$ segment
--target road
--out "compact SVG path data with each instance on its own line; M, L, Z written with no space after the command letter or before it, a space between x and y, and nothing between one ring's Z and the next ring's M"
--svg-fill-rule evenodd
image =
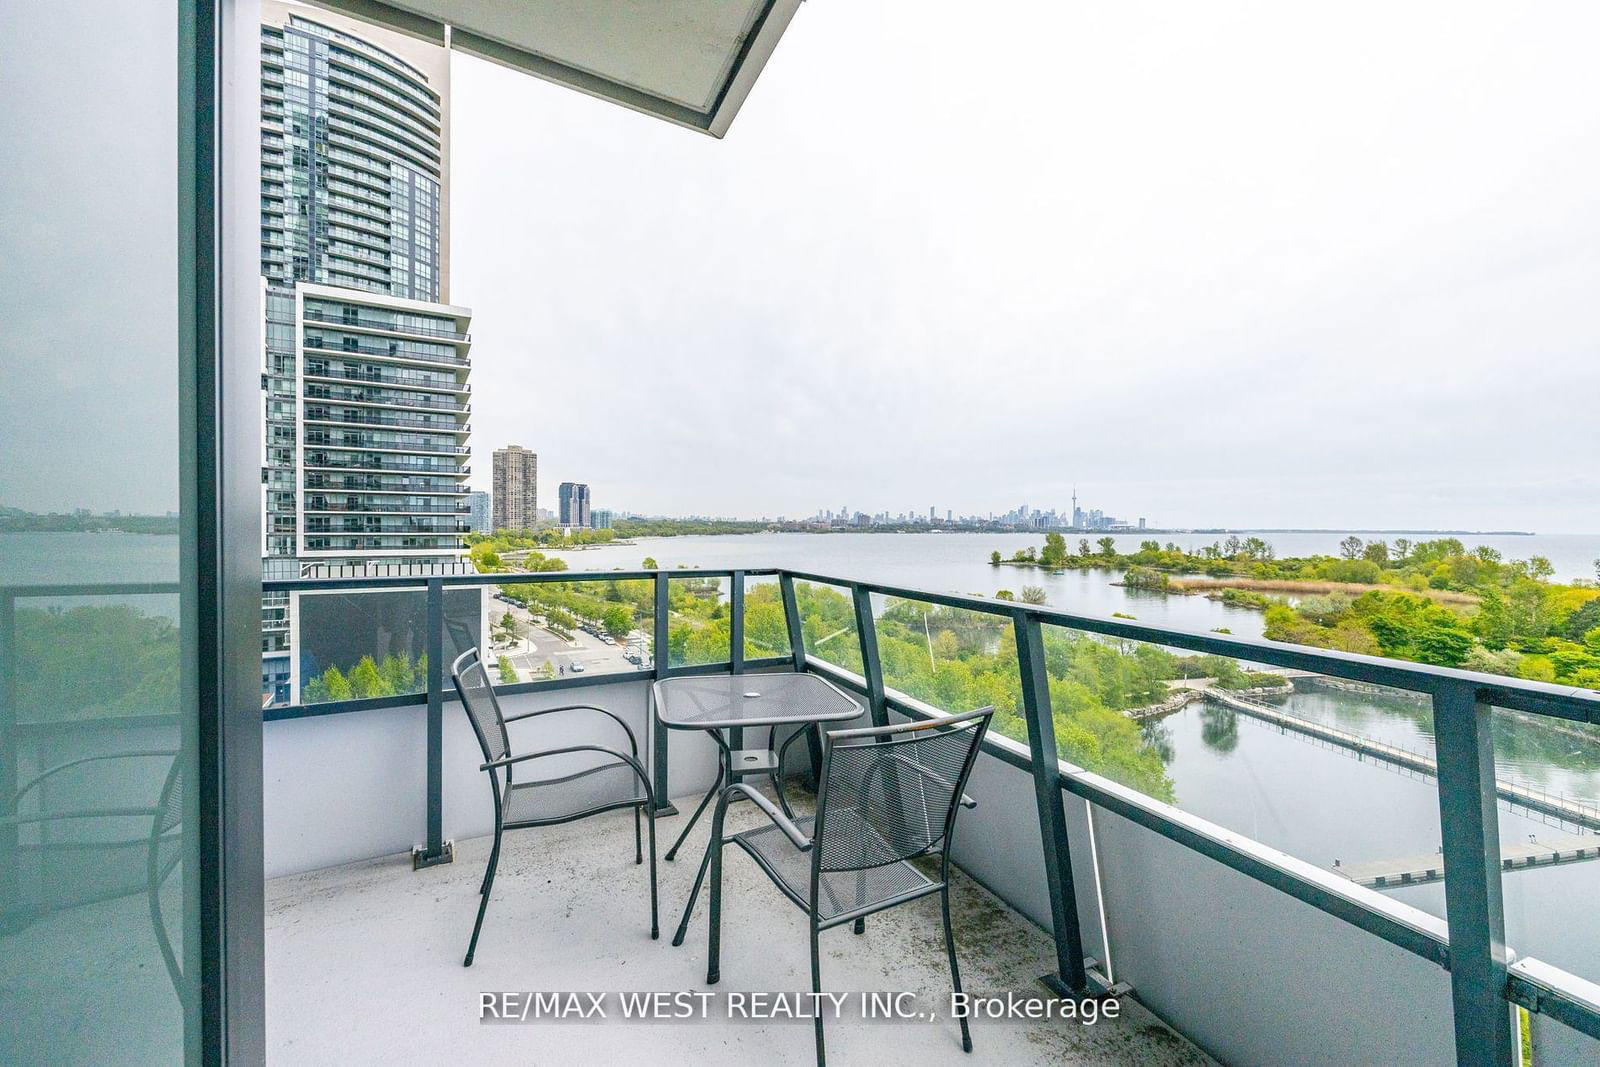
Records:
M503 617L509 612L518 622L522 638L512 647L495 646L492 657L509 656L521 682L549 677L546 666L558 678L574 672L575 665L583 672L603 674L636 672L649 669L648 637L638 630L626 642L608 643L591 634L574 629L571 641L564 640L537 624L526 610L519 606L495 601L490 611L491 628L497 633ZM626 658L630 651L641 659L641 666L630 663Z

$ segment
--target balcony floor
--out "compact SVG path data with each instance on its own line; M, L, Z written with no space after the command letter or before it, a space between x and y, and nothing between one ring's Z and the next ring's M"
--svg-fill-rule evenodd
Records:
M622 811L575 824L509 833L474 967L461 967L490 840L458 841L456 862L415 873L404 855L276 879L267 887L268 1048L280 1063L397 1062L588 1063L630 1057L710 1064L811 1063L814 1046L809 1022L559 1022L487 1026L478 1021L479 991L793 991L810 989L805 916L775 890L751 860L737 849L726 853L722 983L705 986L706 896L703 892L683 948L669 943L709 832L709 812L674 863L660 863L662 939L649 940L647 869L633 865L632 816ZM954 1020L894 1024L844 1017L827 1023L828 1050L837 1063L1196 1064L1211 1062L1136 1003L1124 997L1122 1018L1095 1023L973 1021L974 1055L963 1056ZM823 989L834 991L915 991L945 1012L949 986L936 896L869 918L863 937L843 927L822 934ZM1043 993L1036 979L1049 970L1054 951L1047 935L959 873L951 893L958 952L967 991ZM729 823L741 829L762 819L747 803L730 810ZM683 823L681 816L658 823L663 855ZM677 804L687 814L693 798Z

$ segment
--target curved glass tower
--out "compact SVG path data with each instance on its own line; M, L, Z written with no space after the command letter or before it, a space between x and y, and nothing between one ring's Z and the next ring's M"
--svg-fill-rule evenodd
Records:
M445 166L443 100L426 73L400 57L361 38L287 10L282 24L265 23L262 34L262 101L263 275L276 287L306 281L375 291L402 297L434 302L445 297L441 233Z

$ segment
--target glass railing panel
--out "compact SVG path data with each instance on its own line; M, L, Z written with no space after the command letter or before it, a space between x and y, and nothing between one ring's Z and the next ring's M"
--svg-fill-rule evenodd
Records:
M1442 917L1443 868L1431 700L1425 695L1327 676L1048 625L1042 628L1059 758L1364 886L1391 893L1398 886L1432 885L1413 904ZM1010 717L999 722L1003 732L1025 740L1026 726Z
M1015 643L1009 617L969 609L947 607L910 599L876 596L871 599L885 686L949 712L965 711L992 704L1006 716L1019 706L1017 695L1020 690Z
M495 591L487 610L494 679L505 683L539 681L580 676L587 678L617 674L636 674L653 669L651 642L655 586L648 580L601 580L518 583L511 579Z
M1519 958L1531 956L1592 982L1600 982L1600 923L1594 919L1591 902L1600 897L1600 727L1500 708L1492 711L1506 940Z
M821 583L795 580L794 589L807 655L859 674L863 671L859 633L851 591L844 587Z
M690 574L674 575L669 581L669 615L668 622L669 666L676 667L729 662L731 646L731 622L729 614L729 579Z
M744 627L744 659L749 660L766 659L775 657L790 658L792 652L779 582L775 576L758 576L745 578Z
M288 702L310 705L388 697L425 694L427 685L427 601L424 589L399 588L327 592L297 591L290 594L290 651L287 658L290 675Z

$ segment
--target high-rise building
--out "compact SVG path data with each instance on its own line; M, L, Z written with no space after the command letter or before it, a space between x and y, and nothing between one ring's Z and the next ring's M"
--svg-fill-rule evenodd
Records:
M287 287L301 280L374 291L411 299L448 301L449 57L442 48L328 12L262 0L262 272L270 285Z
M445 49L333 13L263 0L261 36L261 260L264 283L264 572L271 578L321 573L436 573L465 568L463 535L468 531L470 310L440 302L448 299L448 56ZM282 699L294 699L295 598L277 595L264 602L264 686Z
M589 485L582 483L564 482L559 485L559 521L562 526L586 528L590 526L590 496Z
M609 509L596 509L592 512L593 524L593 528L598 529L612 529L614 518L613 512Z
M473 533L489 533L493 531L491 494L483 491L475 491L468 494L469 518L469 525Z
M538 516L537 495L537 454L518 445L510 445L493 452L493 526L494 530L511 529L532 529L536 524Z

